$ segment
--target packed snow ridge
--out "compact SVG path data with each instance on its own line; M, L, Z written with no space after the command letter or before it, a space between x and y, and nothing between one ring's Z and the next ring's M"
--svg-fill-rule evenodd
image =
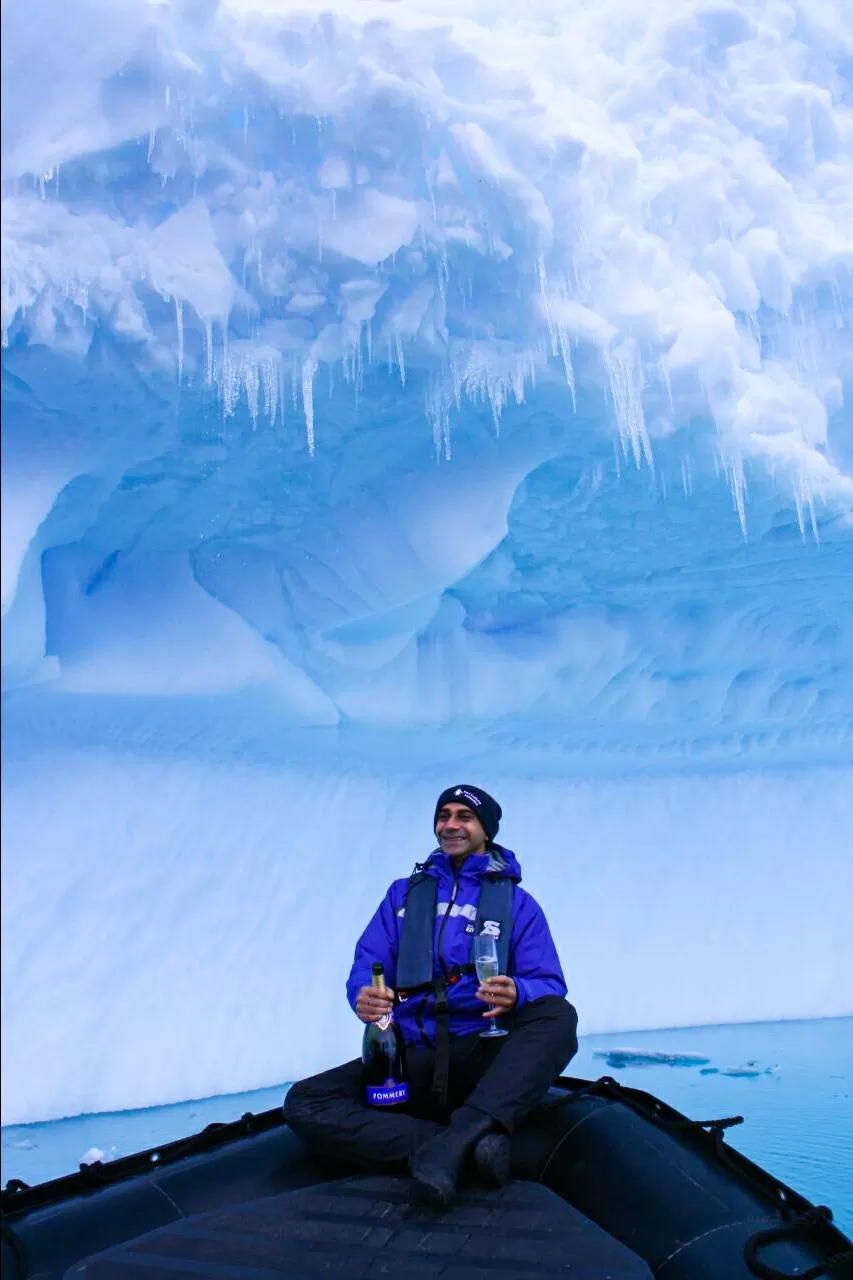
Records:
M621 740L718 734L829 733L834 745L849 733L853 450L850 410L853 231L853 30L842 5L772 1L659 0L636 14L619 0L582 5L459 2L199 3L85 0L70 13L52 0L7 9L3 50L4 656L6 688L48 687L83 694L205 694L274 687L284 719L298 724L549 717L583 735L605 725Z

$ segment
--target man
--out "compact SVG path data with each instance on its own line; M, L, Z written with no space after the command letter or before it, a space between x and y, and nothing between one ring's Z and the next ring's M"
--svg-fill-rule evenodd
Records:
M285 1115L294 1132L329 1155L347 1158L377 1171L412 1174L414 1199L443 1209L452 1202L460 1173L470 1154L482 1183L501 1187L509 1177L509 1136L520 1117L533 1107L577 1050L575 1009L566 1001L566 984L544 914L532 897L519 887L522 872L513 852L494 843L502 812L497 802L479 787L463 785L444 790L435 806L434 829L439 847L409 880L396 879L359 940L347 987L350 1003L363 1023L376 1022L393 1010L407 1046L409 1101L405 1113L365 1105L360 1059L295 1084L286 1097ZM502 975L479 984L470 961L474 933L495 936L506 960ZM484 1040L480 1034L496 1016L508 1036ZM372 985L371 965L381 962L388 983L386 991Z

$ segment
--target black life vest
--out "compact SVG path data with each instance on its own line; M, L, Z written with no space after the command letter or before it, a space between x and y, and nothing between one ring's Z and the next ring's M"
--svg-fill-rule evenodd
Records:
M407 1000L411 994L431 994L434 998L434 1013L436 1026L435 1061L432 1085L432 1093L440 1109L447 1111L449 1094L449 1018L448 987L456 984L463 975L475 972L473 962L434 975L434 942L438 884L436 878L429 875L419 865L410 879L405 900L405 914L397 962L396 993L398 999ZM484 933L496 938L501 973L506 973L511 933L514 879L500 873L503 861L497 847L491 852L494 869L481 877L473 936ZM417 1018L423 1035L426 1039L422 1018Z
M418 868L410 879L405 900L405 913L397 963L396 990L403 999L413 992L434 987L434 936L438 885L436 878ZM482 876L473 935L486 933L496 938L501 973L506 972L511 932L514 880L500 873L500 857L498 852L494 859L497 869ZM474 971L471 963L450 971L446 977L451 982L463 973Z

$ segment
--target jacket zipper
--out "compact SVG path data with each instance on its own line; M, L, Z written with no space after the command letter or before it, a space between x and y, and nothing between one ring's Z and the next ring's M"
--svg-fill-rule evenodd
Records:
M440 966L443 971L445 977L447 977L448 971L443 954L443 937L446 924L450 915L458 893L459 877L459 873L458 869L454 868L454 880L452 894L440 926L437 946L438 958Z

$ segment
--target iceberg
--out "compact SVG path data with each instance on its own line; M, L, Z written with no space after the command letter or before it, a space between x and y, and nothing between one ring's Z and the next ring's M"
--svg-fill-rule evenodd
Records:
M592 1056L605 1059L608 1066L618 1069L628 1066L663 1065L683 1067L706 1066L712 1059L699 1053L688 1051L674 1052L615 1047L611 1049L595 1051ZM710 1068L711 1073L717 1069Z
M434 794L464 776L498 793L531 890L546 906L586 1032L849 1013L853 1008L850 932L853 728L853 116L850 101L853 29L842 6L794 0L655 0L639 14L622 0L570 6L478 0L79 0L35 0L3 10L2 180L4 903L4 1124L262 1088L356 1051L342 986L355 936L388 884L428 851Z

